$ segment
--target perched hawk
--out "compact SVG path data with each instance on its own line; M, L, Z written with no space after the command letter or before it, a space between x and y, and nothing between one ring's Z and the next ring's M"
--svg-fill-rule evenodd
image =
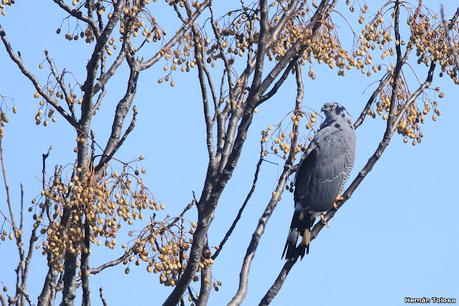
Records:
M289 260L299 255L303 258L305 253L309 253L309 244L311 240L311 235L310 231L315 221L316 216L325 211L329 210L341 193L345 182L348 178L354 164L355 156L355 133L351 117L342 105L336 103L325 103L321 110L325 115L325 120L306 150L296 173L294 197L295 209L287 239L282 256ZM297 249L297 241L300 235L303 237L301 242Z

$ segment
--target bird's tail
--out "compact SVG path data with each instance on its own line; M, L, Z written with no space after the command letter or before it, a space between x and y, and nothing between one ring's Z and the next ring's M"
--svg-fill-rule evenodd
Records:
M292 259L298 256L304 257L304 255L309 253L310 233L311 228L314 223L315 219L314 215L309 212L301 211L295 211L291 223L290 228L283 252L282 257L288 260ZM299 236L304 236L299 246L297 248L297 241Z

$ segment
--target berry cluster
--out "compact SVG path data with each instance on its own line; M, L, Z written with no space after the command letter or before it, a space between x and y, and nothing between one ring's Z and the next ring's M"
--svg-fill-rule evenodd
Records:
M291 149L291 140L295 135L294 126L299 126L302 118L307 117L308 121L305 125L306 130L312 131L317 121L317 113L313 112L307 113L303 112L299 112L290 116L291 123L284 120L278 124L275 130L270 126L261 132L262 138L262 143L270 143L270 150L265 150L264 155L273 154L278 155L284 159L286 159ZM302 151L307 147L307 143L312 140L312 135L309 135L305 141L297 143L294 149L295 154ZM290 130L290 132L286 131Z
M46 239L43 243L44 250L52 256L54 263L58 264L63 254L88 252L83 242L85 224L89 224L91 242L101 246L103 240L106 247L113 249L117 243L116 238L123 221L131 225L136 220L144 218L143 209L160 210L164 208L164 204L159 204L144 185L140 176L143 171L135 170L126 164L119 175L115 170L108 176L100 176L93 173L84 172L78 168L74 170L70 180L65 180L59 172L54 177L51 185L46 187L42 194L46 200L42 205L48 205L47 211L50 223L41 229L41 234L46 235Z
M166 286L174 286L186 267L189 256L188 254L192 243L192 235L197 225L193 222L189 222L189 227L187 231L185 225L186 221L182 218L176 220L152 221L138 236L135 240L132 247L128 249L127 245L123 245L127 252L132 252L128 259L123 262L126 265L135 260L135 265L139 265L143 262L147 264L146 269L150 274L152 272L158 275L160 283ZM210 250L206 250L203 255L199 264L198 273L202 269L213 264ZM196 281L199 280L199 275L195 275L192 280ZM129 273L129 267L127 267L124 272ZM128 233L132 236L132 232Z

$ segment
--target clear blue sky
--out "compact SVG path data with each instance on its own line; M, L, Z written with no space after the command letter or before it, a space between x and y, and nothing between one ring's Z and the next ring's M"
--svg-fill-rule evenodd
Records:
M446 78L440 79L436 75L435 82L442 87L447 97L439 102L443 114L436 123L426 119L423 144L414 147L403 143L399 136L395 136L389 148L364 182L312 245L310 254L295 266L279 295L272 305L300 306L305 305L327 306L334 305L374 306L402 305L404 296L420 297L441 296L459 298L459 245L458 198L459 176L457 122L459 89ZM159 199L167 205L167 212L174 216L190 201L192 191L200 192L207 162L200 94L194 71L187 74L175 73L176 88L155 83L163 73L160 65L141 76L135 103L140 110L137 126L118 155L120 159L131 160L143 153L146 157L144 164L148 171L146 183ZM39 102L33 98L34 89L7 57L2 46L0 50L0 94L12 97L18 109L5 130L4 147L10 186L17 204L20 182L24 183L27 202L40 192L41 155L51 144L54 148L48 162L50 170L55 163L64 164L73 162L74 133L62 119L46 128L35 126L34 117ZM16 50L20 50L26 65L44 81L47 77L37 66L43 59L43 50L47 48L60 69L67 67L81 82L88 53L81 42L69 43L54 33L64 17L56 5L34 1L18 1L0 20ZM259 132L270 124L277 123L293 106L295 94L294 82L289 82L275 97L264 105L256 116L239 164L221 199L210 234L210 245L218 244L234 217L250 187L258 154ZM282 170L281 166L264 163L257 189L238 226L213 268L213 277L223 283L220 291L212 293L209 305L225 305L236 291L240 266L252 233ZM292 196L286 193L271 219L253 262L246 305L255 305L269 288L283 264L281 256L293 209ZM156 275L147 273L143 265L126 276L120 266L91 278L93 305L100 305L97 289L103 285L109 305L159 305L171 290L158 284ZM355 118L371 93L371 89L363 91L373 81L351 72L346 78L336 76L336 72L316 67L318 76L315 81L305 78L305 105L318 110L325 101L340 101ZM370 119L357 133L357 161L351 180L375 149L384 129L383 121ZM109 85L110 92L94 123L97 138L103 142L110 131L112 110L124 87L123 81L127 76L125 68ZM0 280L12 287L17 253L13 242L1 242ZM37 253L29 281L31 295L35 298L43 284L45 258ZM102 247L94 247L91 267L122 254L121 248L108 252ZM156 16L168 26L174 25L173 12ZM5 209L5 195L3 187L0 191L0 205ZM440 9L436 1L431 8Z

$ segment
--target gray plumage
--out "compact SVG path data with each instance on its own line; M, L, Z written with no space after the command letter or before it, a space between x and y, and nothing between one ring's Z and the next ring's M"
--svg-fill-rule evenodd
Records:
M287 259L291 259L299 255L303 258L304 254L309 252L310 232L317 215L331 208L336 198L342 193L345 182L348 178L354 164L355 156L355 133L351 117L342 105L336 103L326 103L322 108L325 118L314 138L310 143L303 157L296 173L294 199L296 205L283 255ZM303 237L301 243L297 246L299 236Z

